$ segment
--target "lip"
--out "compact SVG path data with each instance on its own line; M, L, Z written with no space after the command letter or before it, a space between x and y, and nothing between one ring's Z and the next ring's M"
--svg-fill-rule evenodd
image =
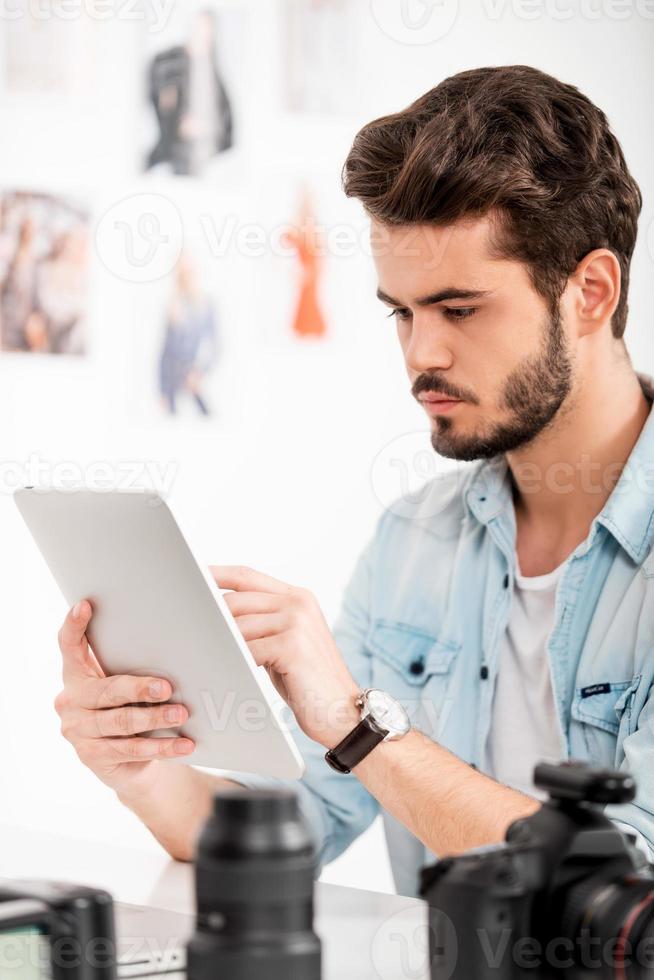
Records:
M462 403L462 400L442 398L437 396L426 396L419 399L427 412L431 415L440 415L451 411L458 405Z

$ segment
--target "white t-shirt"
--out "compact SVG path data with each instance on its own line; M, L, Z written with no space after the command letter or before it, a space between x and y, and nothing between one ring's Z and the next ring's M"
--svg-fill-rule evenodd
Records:
M538 799L544 799L547 794L533 786L533 769L539 761L560 762L565 756L566 750L554 699L547 645L554 626L556 589L566 561L551 572L543 576L525 577L517 570L509 620L501 649L493 702L491 726L485 752L484 772L503 784ZM639 848L648 861L654 861L654 856L642 834L618 820L613 820L617 827L633 835Z
M505 785L538 798L544 795L533 786L533 770L538 761L561 761L565 751L554 699L547 644L554 625L556 588L564 567L565 562L549 574L527 578L517 571L508 624L502 645L494 695L491 726L486 748L484 771Z

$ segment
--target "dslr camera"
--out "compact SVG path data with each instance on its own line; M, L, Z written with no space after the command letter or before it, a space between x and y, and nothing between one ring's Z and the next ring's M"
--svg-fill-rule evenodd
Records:
M87 887L57 882L29 880L11 881L0 880L0 977L10 980L116 980L116 944L113 900L108 892Z
M636 980L654 976L654 870L638 848L632 835L621 832L601 810L604 805L632 801L636 786L630 775L612 770L594 770L577 761L556 765L542 764L535 767L535 784L550 795L536 814L512 823L503 844L484 847L422 869L420 892L429 905L431 977L435 980Z

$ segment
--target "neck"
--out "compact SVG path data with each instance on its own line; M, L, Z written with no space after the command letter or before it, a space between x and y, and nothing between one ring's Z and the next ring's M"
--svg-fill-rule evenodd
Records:
M579 543L585 539L591 522L603 508L618 480L648 416L651 406L630 363L626 361L617 368L613 363L602 376L600 372L591 372L576 385L551 425L528 445L508 454L507 460L513 482L518 539L533 532L543 540L550 539L550 558L564 558Z

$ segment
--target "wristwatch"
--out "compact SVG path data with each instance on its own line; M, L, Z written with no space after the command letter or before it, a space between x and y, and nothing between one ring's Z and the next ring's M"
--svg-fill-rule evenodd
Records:
M396 740L407 734L411 728L409 716L400 702L385 692L377 689L365 689L356 697L355 704L361 711L361 721L340 743L326 752L325 759L332 768L343 774L347 774L359 763L382 741Z

